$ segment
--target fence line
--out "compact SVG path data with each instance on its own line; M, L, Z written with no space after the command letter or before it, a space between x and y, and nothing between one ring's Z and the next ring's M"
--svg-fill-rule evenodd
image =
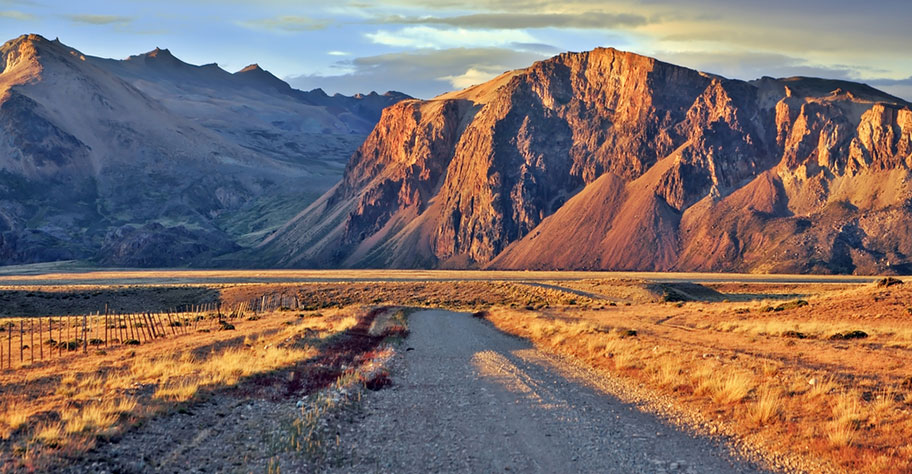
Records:
M226 327L227 321L261 313L279 310L299 310L302 304L296 295L270 294L244 301L231 308L223 308L220 302L201 304L189 304L159 312L112 312L106 303L102 311L79 315L8 318L6 322L0 319L0 370L11 370L44 361L58 359L78 354L85 354L91 350L102 350L114 346L137 345L149 343L162 339L200 332L208 332Z

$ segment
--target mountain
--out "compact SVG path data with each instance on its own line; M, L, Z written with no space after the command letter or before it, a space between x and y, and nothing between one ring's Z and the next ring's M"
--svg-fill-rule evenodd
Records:
M340 182L263 242L259 249L266 263L297 267L407 267L855 273L912 272L912 114L909 103L860 83L800 77L739 82L614 49L598 49L588 52L562 54L473 87L424 101L406 100L386 109L377 125L351 159Z
M232 74L213 64L196 66L182 62L163 48L120 61L87 56L59 42L28 34L0 46L0 265L66 259L92 259L106 265L142 266L209 265L214 257L248 246L295 214L296 207L317 197L339 179L347 159L378 121L382 108L407 97L398 93L357 97L327 96L321 91L297 91L256 65Z

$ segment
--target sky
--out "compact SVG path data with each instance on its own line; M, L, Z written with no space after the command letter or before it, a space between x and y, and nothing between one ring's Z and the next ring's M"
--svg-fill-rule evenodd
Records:
M121 58L162 47L191 64L215 63L232 72L254 62L300 89L322 88L330 94L396 90L424 98L485 81L505 71L522 67L564 51L584 51L599 47L614 47L732 78L747 79L801 75L862 81L907 99L912 99L912 27L912 0L632 0L610 1L572 0L441 0L435 1L313 0L0 0L0 31L5 40L35 32L95 56Z

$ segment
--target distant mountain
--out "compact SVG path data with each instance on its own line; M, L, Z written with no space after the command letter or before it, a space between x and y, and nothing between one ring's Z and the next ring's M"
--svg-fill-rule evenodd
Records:
M36 35L24 35L0 47L0 265L66 259L94 259L102 264L132 266L210 265L213 257L250 245L293 215L294 209L318 196L339 179L347 160L378 120L382 109L408 96L397 93L359 97L328 96L320 90L300 92L254 64L232 75L215 65L193 66L180 61L167 50L158 49L120 61L86 56L74 49Z
M912 112L908 103L861 83L799 77L746 82L719 77L613 49L597 49L591 52L562 54L473 87L425 101L405 100L385 110L377 126L349 162L342 180L258 247L266 264L300 267L470 267L516 269L682 270L765 272L879 273L912 272Z

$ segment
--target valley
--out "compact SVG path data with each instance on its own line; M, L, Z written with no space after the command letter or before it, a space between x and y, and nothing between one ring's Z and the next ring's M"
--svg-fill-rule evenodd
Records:
M904 328L909 315L909 287L896 279L826 276L420 271L282 271L242 272L146 271L3 275L0 285L7 321L100 311L180 315L208 304L197 320L181 332L127 346L111 341L108 347L20 364L18 348L11 368L0 371L0 386L11 395L14 387L29 387L0 407L5 467L52 466L66 458L78 470L133 471L239 463L253 470L383 470L406 465L529 468L538 458L512 453L534 437L544 450L555 449L566 437L540 437L533 433L563 432L559 420L571 415L581 423L596 423L604 415L612 434L576 432L587 451L575 455L583 467L607 461L621 471L636 466L695 472L767 469L789 472L904 472L912 459L903 442L909 436L908 411L911 398L907 369L912 337ZM432 389L471 397L423 407L429 420L440 419L439 451L428 458L419 426L409 424L394 438L386 433L412 401L435 396ZM533 415L501 423L449 426L461 417L454 404L501 411L506 399L513 410L532 410ZM68 429L75 415L94 406L95 399L112 408L96 428ZM333 344L346 334L381 334L390 327L381 349ZM352 359L389 379L380 385L340 368L325 374L313 362L355 370ZM504 456L461 455L504 436ZM221 361L235 353L264 362L237 372ZM469 357L450 378L432 364ZM0 331L0 342L19 344L19 335ZM154 454L139 460L129 454L140 445ZM660 441L671 446L662 453L650 451ZM618 436L629 446L612 453ZM346 395L314 389L339 386ZM119 409L129 401L144 409ZM57 429L57 440L39 429ZM615 415L633 418L616 426ZM227 442L231 455L216 454ZM158 369L128 369L140 363ZM194 390L173 391L187 382ZM233 329L217 330L223 320ZM595 459L589 449L604 452Z

